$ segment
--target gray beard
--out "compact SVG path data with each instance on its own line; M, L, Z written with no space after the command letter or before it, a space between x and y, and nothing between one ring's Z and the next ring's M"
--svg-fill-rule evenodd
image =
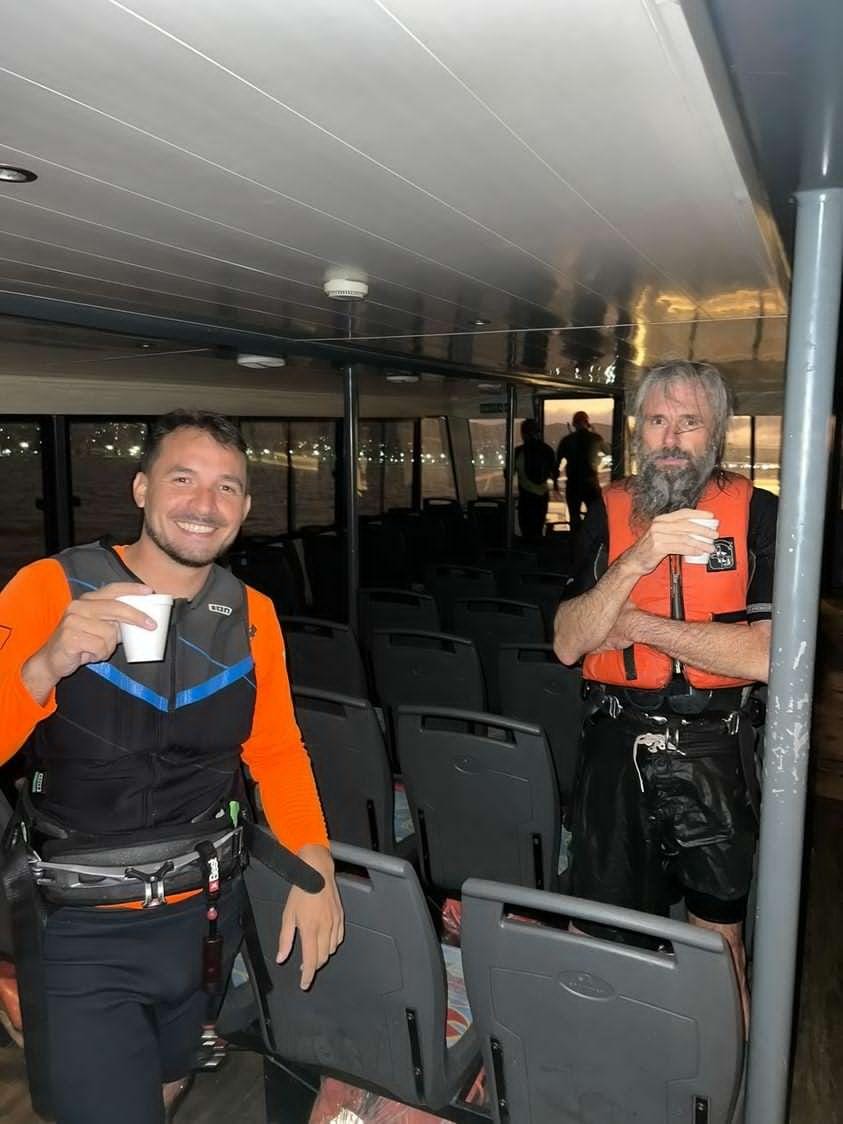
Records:
M674 448L645 454L639 450L637 456L639 468L631 483L633 514L636 521L649 523L656 516L685 508L695 508L714 470L716 462L716 451L711 449L696 458L682 450ZM684 459L686 463L681 468L663 469L656 464L656 459L665 456Z

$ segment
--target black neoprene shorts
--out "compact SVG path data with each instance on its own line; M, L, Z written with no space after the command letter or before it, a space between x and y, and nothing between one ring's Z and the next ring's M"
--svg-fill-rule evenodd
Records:
M704 920L730 924L743 919L752 874L756 832L755 818L750 806L740 760L737 735L729 735L725 728L696 733L690 725L679 732L680 751L650 751L642 744L633 755L637 735L659 730L658 726L597 713L585 722L580 766L573 800L571 887L576 896L666 916L673 901L683 894L689 911Z
M57 1124L164 1124L161 1084L184 1077L190 1072L208 1009L208 999L202 988L202 943L207 930L205 898L202 894L182 902L140 911L87 908L61 908L48 918L45 935L45 964L52 1085ZM238 879L223 886L219 904L220 930L223 936L223 971L226 978L239 944L242 882Z

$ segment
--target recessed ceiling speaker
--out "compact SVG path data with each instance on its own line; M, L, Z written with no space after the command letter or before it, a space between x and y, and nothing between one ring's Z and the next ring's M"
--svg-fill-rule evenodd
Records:
M334 278L325 281L323 287L324 292L329 298L339 301L352 301L365 299L368 293L368 287L367 282L345 278Z

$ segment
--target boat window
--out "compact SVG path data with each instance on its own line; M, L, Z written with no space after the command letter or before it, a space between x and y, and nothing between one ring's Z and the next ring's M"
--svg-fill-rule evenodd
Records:
M249 460L249 485L252 498L252 507L243 529L245 535L280 535L288 531L288 480L291 454L288 422L275 419L241 419L240 428L247 445Z
M421 458L422 462L422 497L457 498L453 465L447 431L447 420L443 417L422 418L421 434L422 444Z
M409 420L392 421L364 420L360 422L357 482L359 510L360 515L378 515L392 507L405 507L411 505L412 493L413 444L413 422Z
M764 488L778 495L780 488L780 470L782 417L777 415L755 417L755 436L754 483L759 487Z
M40 426L37 422L0 419L0 470L3 486L0 490L0 588L4 585L21 566L41 556L45 553L43 515L36 504L42 493L42 454Z
M121 543L134 541L139 533L141 518L132 498L131 485L139 464L146 433L146 422L133 419L103 419L93 420L71 420L69 427L72 486L74 498L74 541L78 544L92 542L108 534Z
M290 530L308 526L329 526L335 523L335 510L336 426L333 420L291 421L289 425L291 460L293 475L293 509Z

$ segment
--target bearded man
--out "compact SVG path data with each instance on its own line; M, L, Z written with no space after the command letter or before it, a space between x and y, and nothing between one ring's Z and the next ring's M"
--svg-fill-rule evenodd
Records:
M672 901L683 894L691 923L720 932L731 949L746 1021L748 1006L742 929L753 865L756 825L751 799L753 730L749 713L751 689L768 678L777 498L720 466L730 413L728 392L718 371L708 364L677 361L650 370L634 400L637 474L613 485L604 494L606 506L590 510L580 537L580 560L572 599L562 602L556 615L554 649L566 665L581 659L594 711L584 725L581 764L573 803L571 889L578 896L652 913L667 914Z

